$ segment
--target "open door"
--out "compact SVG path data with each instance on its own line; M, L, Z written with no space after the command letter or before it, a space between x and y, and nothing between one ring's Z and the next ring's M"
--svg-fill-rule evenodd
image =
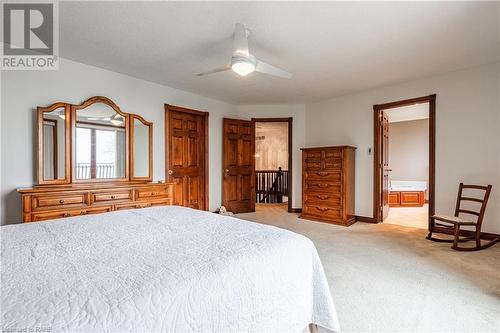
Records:
M381 144L381 177L382 175L381 183L382 187L381 196L381 207L382 221L386 219L388 215L389 211L389 196L390 178L389 174L391 170L389 166L389 119L387 113L383 111L381 111Z
M179 107L170 105L165 105L165 119L166 177L168 182L175 182L174 201L174 205L179 205L196 209L208 210L208 166L205 164L208 159L208 113Z
M223 118L223 173L222 204L230 211L236 213L253 212L255 209L255 124L251 121Z

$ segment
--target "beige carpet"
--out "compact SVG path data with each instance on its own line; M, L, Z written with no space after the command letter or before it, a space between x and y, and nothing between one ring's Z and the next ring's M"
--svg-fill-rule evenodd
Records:
M406 332L411 331L427 332L431 331L480 332L500 332L500 244L480 252L461 253L451 250L448 244L431 242L424 239L426 230L389 224L373 225L359 222L348 228L298 219L296 214L288 214L280 207L258 208L256 213L238 214L240 218L278 226L303 234L314 241L324 266L343 332L390 331Z

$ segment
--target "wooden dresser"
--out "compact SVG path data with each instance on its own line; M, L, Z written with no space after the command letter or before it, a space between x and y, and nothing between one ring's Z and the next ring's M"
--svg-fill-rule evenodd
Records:
M314 220L347 226L352 225L355 221L355 217L354 213L355 207L354 187L355 183L354 173L355 167L355 147L349 146L333 146L326 147L302 148L302 211L301 218Z
M22 194L23 216L23 222L33 222L81 215L96 214L125 209L134 209L162 205L172 205L174 183L123 182L125 183L93 184L37 186L30 188L22 188L17 191Z

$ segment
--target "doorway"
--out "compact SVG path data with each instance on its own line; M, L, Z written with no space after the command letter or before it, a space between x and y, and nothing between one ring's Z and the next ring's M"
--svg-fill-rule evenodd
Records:
M256 193L255 200L257 204L263 207L270 205L275 205L286 207L287 212L292 212L292 126L293 118L251 118L255 125L255 139Z
M176 183L174 193L174 205L179 205L196 209L207 210L209 206L208 169L208 112L199 111L165 104L165 173L167 181Z
M435 109L436 94L422 97L378 105L374 105L374 219L376 223L385 222L415 227L424 227L430 230L430 216L434 215L435 181Z

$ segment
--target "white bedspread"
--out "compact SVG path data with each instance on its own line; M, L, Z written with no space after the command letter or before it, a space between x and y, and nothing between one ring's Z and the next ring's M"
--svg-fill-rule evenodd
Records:
M34 330L102 332L130 331L135 332L239 332L243 331L276 332L298 332L312 322L333 331L339 331L338 321L320 259L312 242L305 237L282 229L181 207L158 207L28 224L2 226L1 231L1 280L2 330L13 332L20 329Z

